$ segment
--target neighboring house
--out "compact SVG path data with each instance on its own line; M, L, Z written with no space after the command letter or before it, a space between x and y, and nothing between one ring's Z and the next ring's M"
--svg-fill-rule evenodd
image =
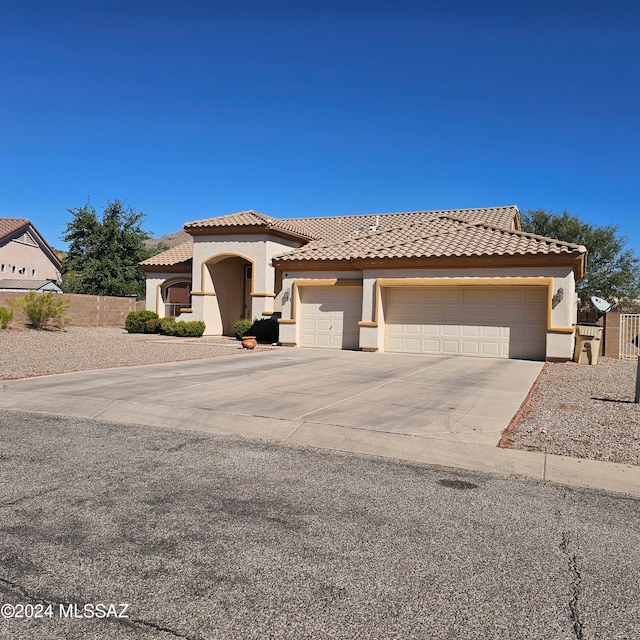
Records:
M522 232L517 206L493 208L286 219L274 219L252 210L188 223L183 228L193 239L140 263L147 276L147 308L165 316L181 310L180 319L205 320L207 335L232 335L235 320L278 315L282 345L375 351L531 359L571 359L577 308L575 281L584 275L586 247Z
M26 291L51 292L62 293L62 290L56 281L50 280L13 279L0 279L0 291Z
M52 249L28 219L17 218L0 218L0 277L4 282L8 280L19 281L23 289L32 289L37 285L38 290L47 283L61 284L60 261ZM16 289L5 284L4 288Z

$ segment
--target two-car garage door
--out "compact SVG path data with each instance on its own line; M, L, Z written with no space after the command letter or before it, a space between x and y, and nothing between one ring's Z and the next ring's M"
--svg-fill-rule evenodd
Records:
M386 329L385 338L385 350L392 352L400 352L487 357L498 358L544 359L546 352L546 326L547 300L545 288L529 286L457 286L459 287L389 288L384 290L383 298Z
M463 286L400 287L384 287L382 298L384 321L384 349L393 352L543 360L546 354L547 289L540 286ZM362 286L307 287L300 287L300 346L340 349L357 349L359 345L359 321L362 317Z

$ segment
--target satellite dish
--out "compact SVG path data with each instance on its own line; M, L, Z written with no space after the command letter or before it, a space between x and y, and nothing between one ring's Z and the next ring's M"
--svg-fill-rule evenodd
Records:
M606 313L610 311L613 305L605 300L598 297L595 296L591 297L591 303L595 306L597 310L603 313Z

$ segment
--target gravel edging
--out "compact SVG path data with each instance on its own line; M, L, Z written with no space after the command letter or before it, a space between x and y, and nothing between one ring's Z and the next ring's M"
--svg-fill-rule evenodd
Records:
M71 327L61 330L37 330L11 328L0 332L0 379L10 379L65 372L208 358L232 355L245 356L250 352L242 348L241 343L233 338L225 337L178 338L151 334L130 334L120 328L90 327ZM253 351L263 351L279 348L271 345L258 345Z
M549 363L528 405L507 439L506 447L595 460L636 465L640 465L640 406L634 402L637 365L636 361L601 358L596 366L573 363Z

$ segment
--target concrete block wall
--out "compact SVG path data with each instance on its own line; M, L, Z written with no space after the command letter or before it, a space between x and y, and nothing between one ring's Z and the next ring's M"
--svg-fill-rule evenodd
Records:
M119 297L73 294L53 294L69 301L69 306L65 315L71 318L71 325L82 326L123 327L128 312L145 309L145 301L137 302L135 297ZM25 292L12 292L0 291L0 306L7 306L10 299L16 299L24 296ZM13 324L18 325L25 322L24 316L16 311Z

